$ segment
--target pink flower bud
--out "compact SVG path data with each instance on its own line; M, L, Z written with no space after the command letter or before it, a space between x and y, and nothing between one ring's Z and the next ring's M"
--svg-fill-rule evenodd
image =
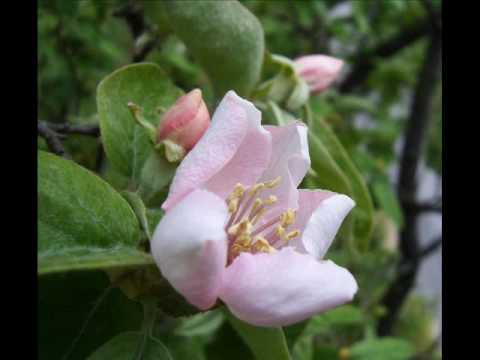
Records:
M338 76L343 66L343 61L335 58L324 55L307 55L309 56L298 57L294 62L297 73L306 81L312 94L316 94L321 92L327 88Z
M210 116L205 103L202 97L202 93L200 89L195 89L180 97L170 109L163 115L159 125L157 141L160 142L167 140L174 143L187 151L191 150L202 136L209 126L210 122Z

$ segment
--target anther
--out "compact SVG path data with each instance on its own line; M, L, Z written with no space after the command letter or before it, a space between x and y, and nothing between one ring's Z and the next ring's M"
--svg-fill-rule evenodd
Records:
M264 185L265 187L270 189L276 187L280 182L281 181L281 177L280 176L276 178L275 179L268 182L265 182Z
M265 252L270 253L276 250L270 245L266 239L260 236L258 236L254 239L256 240L253 245L253 249L256 251L261 252Z
M295 230L290 232L285 236L285 240L288 241L295 238L296 237L300 235L300 231L299 230Z
M271 195L266 199L264 200L264 204L267 205L271 205L277 202L278 200L277 196Z

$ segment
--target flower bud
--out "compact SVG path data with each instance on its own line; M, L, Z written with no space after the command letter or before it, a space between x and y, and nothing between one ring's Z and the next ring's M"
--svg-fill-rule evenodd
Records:
M165 146L167 159L170 161L178 161L182 159L188 151L192 149L207 129L210 123L210 116L205 103L202 97L202 93L200 89L195 89L180 97L175 103L163 116L158 127L157 138L157 143L163 143Z
M299 57L294 62L296 71L308 84L312 94L317 94L325 90L338 76L343 66L343 61L335 58L323 55L309 55L307 56Z

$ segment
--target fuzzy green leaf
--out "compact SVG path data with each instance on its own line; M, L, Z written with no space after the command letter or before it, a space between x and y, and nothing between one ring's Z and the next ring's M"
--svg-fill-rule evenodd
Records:
M139 224L135 215L128 203L106 182L91 172L73 162L49 153L38 151L38 204L38 274L75 270L81 270L152 264L151 256L135 249L140 237Z
M171 27L206 71L214 87L217 97L223 96L227 91L232 89L242 96L247 96L259 79L264 55L264 34L261 24L254 15L239 2L235 1L168 1L158 2L163 6Z

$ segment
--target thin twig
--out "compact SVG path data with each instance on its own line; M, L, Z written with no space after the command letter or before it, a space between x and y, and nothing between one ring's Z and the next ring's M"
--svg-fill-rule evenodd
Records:
M76 134L89 136L96 137L100 136L100 130L98 124L72 124L64 123L60 124L52 123L45 123L49 128L53 130L57 133L64 134Z
M52 130L42 121L38 121L38 134L43 138L44 138L50 151L54 153L59 156L65 157L65 150L61 141L60 142L59 134Z

